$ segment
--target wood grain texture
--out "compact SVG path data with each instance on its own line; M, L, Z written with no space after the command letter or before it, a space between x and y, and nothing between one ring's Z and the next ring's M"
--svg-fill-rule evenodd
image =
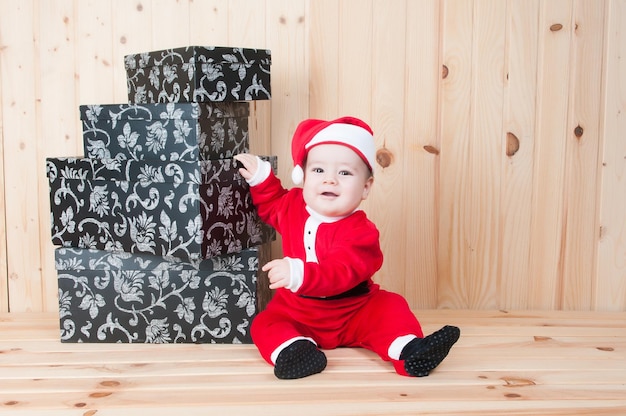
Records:
M624 377L626 366L626 317L623 313L611 313L444 310L417 310L417 314L428 334L446 323L461 327L462 336L443 363L427 377L417 379L397 375L391 366L367 350L348 348L326 351L329 366L320 374L298 380L278 380L253 345L185 344L150 345L144 344L70 344L58 342L58 323L56 314L0 314L0 412L15 415L169 415L181 412L187 415L215 414L304 415L423 415L614 415L626 412Z
M152 15L152 1L131 2L124 0L110 0L112 7L113 23L111 36L113 59L112 73L108 76L112 77L115 103L128 103L128 98L124 60L125 55L164 49L172 46L168 42L168 46L153 44L153 31L164 29L153 26ZM184 27L188 22L176 22L178 27ZM162 24L172 26L172 22L167 23ZM170 3L170 7L174 7L174 3Z
M267 49L268 19L266 15L268 8L266 0L251 2L244 0L235 0L228 3L229 16L228 31L228 45L241 45L241 47ZM203 24L200 24L196 31L201 31Z
M491 309L497 307L496 291L497 287L498 241L501 213L500 201L501 183L501 161L505 156L501 134L502 126L503 87L505 76L503 72L505 51L506 3L476 0L473 9L473 19L471 80L471 98L470 131L471 139L466 157L468 184L466 188L465 200L461 201L463 213L460 228L465 231L463 235L465 248L463 255L466 259L468 281L467 304L458 307L482 308Z
M330 118L348 114L363 118L374 127L378 149L384 153L387 167L378 169L375 188L362 207L379 226L387 263L375 277L385 287L403 293L413 307L626 310L626 217L624 91L625 0L419 0L387 2L379 0L225 0L141 0L52 0L44 2L0 2L0 180L0 311L55 311L57 295L52 246L49 241L50 217L43 159L48 156L75 156L83 152L78 105L128 102L123 55L191 44L272 49L272 100L252 104L251 145L253 152L278 155L280 178L291 187L290 141L297 123L307 117ZM280 256L280 239L272 245L272 257Z
M152 38L152 45L159 45L158 49L176 48L182 46L191 45L191 32L200 28L195 28L190 25L190 13L189 0L151 0L151 4L144 16L150 16L140 22L141 26L150 24L151 29L149 32ZM137 3L136 7L138 12L143 7L143 3ZM172 24L172 22L177 22L177 24Z
M372 118L373 68L373 31L376 20L373 14L373 0L344 0L338 3L339 23L339 35L338 42L340 49L340 60L337 67L326 68L326 72L339 71L339 83L337 92L338 98L338 114L355 116L371 122ZM315 2L310 2L310 7L315 7Z
M310 64L309 69L310 76L309 85L309 93L310 117L329 120L340 116L339 110L341 98L339 93L341 68L343 60L343 52L341 45L339 33L340 27L340 16L339 9L340 3L335 0L320 0L314 2L313 6L308 9L308 39ZM333 67L336 70L328 70Z
M626 63L623 58L626 54L626 0L613 0L609 3L607 12L606 71L603 80L604 99L601 129L600 133L603 139L603 146L600 159L600 182L598 186L601 190L598 226L597 267L593 274L597 277L596 302L596 310L612 310L617 305L626 305L626 262L624 258L626 251L626 222L623 217L626 210L626 193L618 191L626 189L626 140L622 139L626 128ZM620 141L612 138L622 137Z
M119 59L113 52L112 32L115 14L111 2L105 2L94 0L88 0L75 3L75 16L80 16L76 21L76 46L75 50L77 79L76 86L76 96L79 105L102 104L116 102L114 91L121 89L126 85L119 86L114 84L112 74L112 68ZM72 121L79 124L76 128L76 133L81 131L78 108L73 108L73 117ZM83 139L78 138L79 144ZM77 155L82 155L82 151Z
M6 222L5 223L6 215L5 186L4 173L4 169L0 169L0 313L8 312L9 308L8 301L9 294L8 289L8 277L7 273L8 269L7 254L7 244ZM2 138L5 136L3 123L2 106L0 100L0 160L4 162L4 148L2 145ZM3 97L2 88L2 76L0 75L0 97ZM0 74L5 73L2 63L0 58ZM2 30L0 27L0 40L1 38Z
M40 203L43 163L37 146L39 142L38 137L43 130L38 113L42 103L36 99L40 93L34 81L40 75L38 42L39 38L39 11L36 3L11 3L3 2L1 15L2 63L2 102L4 159L2 163L4 174L6 241L7 276L9 293L8 310L42 310L44 294L41 289L41 260L39 250Z
M599 202L598 181L598 164L599 150L602 145L602 138L599 134L602 89L598 87L602 84L602 65L604 30L604 4L594 5L584 1L575 1L574 6L572 24L572 72L566 152L565 219L567 230L564 234L561 303L563 309L591 310L595 308L597 282L593 272L596 260L596 247L598 239L598 222L589 220L590 217L596 219Z
M440 149L439 120L439 91L441 79L441 66L439 52L440 10L441 2L435 0L407 1L406 26L406 59L405 72L404 119L402 172L405 191L401 192L403 206L402 217L405 227L404 236L405 240L404 257L414 261L404 261L404 269L396 268L396 272L404 274L404 295L412 306L419 308L435 308L437 304L438 253L437 236L439 213L438 208L439 186L439 156L426 148Z
M471 202L471 183L469 173L470 166L471 130L471 103L473 24L473 1L458 0L445 2L442 11L442 31L447 34L442 38L442 61L448 72L442 83L440 111L441 115L440 184L439 207L440 211L438 235L439 239L439 261L438 304L445 308L457 308L469 304L469 288L472 284L470 257L471 249L467 227L471 226L471 217L467 211L467 204Z
M566 226L563 216L564 204L565 163L568 99L571 67L570 52L572 13L573 3L566 1L542 2L539 19L539 40L537 114L537 139L535 143L535 152L532 217L531 226L531 251L529 260L530 264L528 278L530 282L529 292L532 296L528 303L531 308L561 309L560 294L562 287L562 268L561 259L563 239L563 231Z
M220 46L229 44L230 23L231 23L229 10L231 2L226 2L219 0L205 0L201 1L190 1L188 6L189 8L189 20L190 42L197 45L209 45Z
M505 73L502 140L509 140L510 134L515 137L517 147L514 153L501 158L502 167L500 236L499 240L498 301L499 306L507 305L513 308L525 308L530 298L528 279L533 187L534 152L536 137L535 133L537 85L536 70L538 55L538 21L540 0L524 1L508 1L505 55Z
M365 206L371 219L377 224L381 235L381 248L385 256L385 261L377 276L382 288L404 294L406 278L398 278L403 275L402 263L406 257L407 241L404 237L406 232L405 189L409 185L404 174L405 143L404 130L404 106L396 104L396 100L401 100L406 89L405 82L406 59L404 54L397 53L406 49L405 35L406 31L406 1L395 1L399 7L390 8L385 0L374 0L371 14L377 18L372 33L372 114L370 118L370 124L375 133L375 140L378 153L384 152L390 156L388 164L378 162L375 167L375 176L371 200L367 200Z

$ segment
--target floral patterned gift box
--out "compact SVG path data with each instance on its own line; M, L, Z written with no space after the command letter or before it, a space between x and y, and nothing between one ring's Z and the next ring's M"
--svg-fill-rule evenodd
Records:
M188 46L184 47L127 55L124 59L127 78L128 99L130 103L199 102L206 102L266 100L271 98L270 78L271 50L224 47L214 47Z
M142 104L80 105L80 117L82 121L84 156L95 158L145 160L203 160L232 158L235 154L249 152L248 118L249 114L249 102L230 102L226 103L178 103Z
M74 248L57 248L55 252L58 283L61 339L64 342L179 343L251 343L249 326L257 312L256 301L257 273L259 265L259 250L255 248L194 263L183 262L179 259L147 255Z
M50 189L52 243L61 246L172 256L193 261L236 252L273 240L276 232L260 220L251 199L248 185L238 172L234 159L199 161L156 161L80 158L48 158L46 166ZM268 158L276 168L276 156Z

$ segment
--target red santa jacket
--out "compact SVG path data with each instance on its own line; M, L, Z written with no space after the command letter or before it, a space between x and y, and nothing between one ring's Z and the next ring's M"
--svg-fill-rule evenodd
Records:
M304 201L301 188L285 189L275 174L271 173L264 181L257 185L251 187L252 198L261 219L276 229L282 235L283 256L301 259L304 263L303 281L301 285L294 293L300 297L329 297L344 293L360 285L367 287L372 293L378 289L378 285L373 283L372 276L382 267L383 257L379 242L379 232L363 211L358 210L346 217L338 219L327 218L310 211ZM282 288L279 292L292 292Z

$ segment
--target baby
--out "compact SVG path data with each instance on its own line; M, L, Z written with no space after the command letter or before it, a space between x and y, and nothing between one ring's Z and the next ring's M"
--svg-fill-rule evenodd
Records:
M351 116L330 121L307 119L298 124L292 140L293 180L298 186L287 191L273 173L270 164L251 154L240 154L234 157L243 165L239 171L250 186L252 197L261 219L275 228L282 235L283 257L263 265L262 270L267 271L271 289L276 289L274 297L252 322L251 333L254 342L263 358L274 367L274 375L280 379L303 378L323 371L328 361L322 350L340 347L361 347L373 351L386 361L390 361L398 374L419 377L426 376L441 363L461 334L459 328L447 325L425 338L418 321L401 295L381 289L371 278L381 267L383 260L377 228L358 207L367 198L374 181L375 147L372 129L361 120Z

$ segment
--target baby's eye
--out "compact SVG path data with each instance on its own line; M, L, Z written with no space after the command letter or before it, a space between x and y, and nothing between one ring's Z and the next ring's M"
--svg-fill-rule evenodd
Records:
M340 172L339 170L339 175L345 176L349 176L353 174L350 171L346 170L341 170Z
M317 173L322 173L325 171L322 168L318 167L314 167L310 170L312 170L312 172Z

